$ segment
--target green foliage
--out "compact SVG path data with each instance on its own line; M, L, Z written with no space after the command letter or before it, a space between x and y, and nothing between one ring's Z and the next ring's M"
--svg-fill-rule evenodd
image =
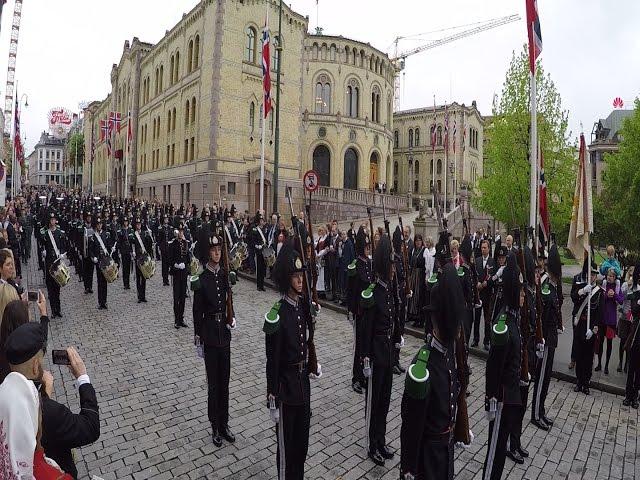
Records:
M618 153L612 154L606 154L604 159L606 167L603 173L603 190L600 198L594 204L594 225L596 240L600 245L613 244L619 249L625 249L637 254L640 253L640 237L637 230L640 223L640 169L638 168L640 156L640 99L636 99L634 115L625 119L621 132L621 140Z
M485 151L484 176L478 182L478 194L474 200L475 206L509 227L528 225L529 213L530 171L528 156L530 136L529 132L530 120L529 65L526 44L519 56L514 53L504 82L501 96L494 99L492 122L484 128L487 141ZM547 196L550 213L551 227L560 242L567 238L575 178L575 167L577 163L574 146L570 145L568 138L568 112L562 109L561 98L550 76L545 76L542 66L538 63L536 76L537 84L538 139L541 143L545 166L545 176L547 184Z
M84 137L82 133L75 133L70 136L67 145L67 153L69 161L69 165L72 169L76 163L76 151L78 160L77 166L81 167L84 160Z

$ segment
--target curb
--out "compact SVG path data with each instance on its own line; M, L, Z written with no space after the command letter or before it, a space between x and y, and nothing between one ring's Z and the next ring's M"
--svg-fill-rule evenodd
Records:
M590 384L590 388L602 391L608 393L621 396L625 396L626 393L624 388L618 386L592 380ZM347 316L347 310L344 306L337 305L332 302L325 300L318 301L322 307ZM575 384L577 380L575 376L564 372L554 370L551 374L553 378L570 383ZM405 333L419 339L424 340L424 332L411 326L405 326ZM469 352L475 357L487 360L488 356L488 352L480 348L474 347L469 347ZM256 276L243 272L237 272L238 277L252 282L256 282ZM270 279L265 278L265 286L270 288L276 290L275 286Z

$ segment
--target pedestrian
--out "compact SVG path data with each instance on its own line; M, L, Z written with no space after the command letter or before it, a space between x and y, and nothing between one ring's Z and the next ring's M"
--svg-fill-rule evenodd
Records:
M264 279L266 275L266 266L264 253L268 246L266 235L266 231L265 220L261 212L257 212L254 221L254 226L252 230L251 240L250 244L253 245L255 253L256 278L257 288L258 291L265 291L264 286Z
M480 240L480 255L475 260L476 276L478 280L477 288L482 305L476 309L473 328L473 340L472 347L478 347L480 338L480 319L483 318L484 330L483 346L488 350L490 339L491 311L491 298L493 294L493 290L489 280L496 271L496 264L494 259L490 255L490 245L487 239Z
M187 289L187 280L188 272L187 267L190 262L190 249L191 243L185 237L185 224L180 222L177 229L177 237L169 241L166 254L170 265L170 271L173 281L173 297L174 327L177 329L188 326L184 320L184 312Z
M624 348L627 350L628 368L624 405L627 406L631 405L635 409L639 409L638 395L640 388L640 336L639 332L640 320L640 263L636 263L632 279L632 286L628 292L632 325Z
M319 298L324 299L326 298L326 294L327 286L325 280L325 274L327 273L326 262L326 257L330 251L330 247L328 243L327 228L321 225L318 229L318 235L315 246L318 272L318 277L316 287Z
M621 278L622 272L621 267L619 261L615 257L615 248L612 244L606 247L607 257L603 262L600 267L599 273L603 276L607 275L610 268L614 269L616 279L617 278Z
M49 301L52 309L52 318L62 317L60 301L60 286L52 275L52 271L56 268L60 268L59 263L63 261L62 256L66 251L65 233L57 226L57 217L55 212L51 211L48 218L48 222L46 230L42 232L45 250L45 275Z
M412 295L408 302L408 318L414 322L414 326L420 328L424 327L424 320L422 308L424 306L426 267L426 248L423 243L423 238L421 234L415 234L412 244L412 248L409 251L409 271L408 276L410 288Z
M602 316L602 328L598 335L597 354L598 352L598 364L594 371L601 371L602 367L602 357L605 338L607 342L606 361L604 369L605 374L609 375L609 362L613 348L613 340L616 335L616 329L618 313L618 307L624 302L624 295L621 290L620 280L617 277L616 271L614 267L610 267L606 273L606 279L603 283L604 297L604 302Z
M622 307L620 311L617 330L617 333L620 339L619 354L619 365L617 369L617 373L628 372L629 355L626 356L626 361L623 365L625 346L629 333L632 327L632 321L631 302L634 284L633 283L633 274L636 268L632 266L627 272L626 276L626 280L621 286L621 290L624 296Z

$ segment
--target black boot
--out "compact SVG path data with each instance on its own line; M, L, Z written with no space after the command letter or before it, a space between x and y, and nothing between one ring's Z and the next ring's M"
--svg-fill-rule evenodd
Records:
M222 445L222 439L218 430L214 428L212 432L212 440L215 446L217 447L221 447Z

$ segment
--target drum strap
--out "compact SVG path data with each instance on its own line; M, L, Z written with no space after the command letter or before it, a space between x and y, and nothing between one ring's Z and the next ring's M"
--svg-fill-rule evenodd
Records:
M137 230L134 234L143 252L146 252L146 248L145 248L138 231Z
M574 326L578 326L577 325L584 310L588 303L594 295L600 288L600 287L596 285L592 290L590 294L585 299L579 308L578 312L574 318ZM589 324L587 327L590 328Z
M101 237L101 236L98 232L94 232L94 235L95 237L98 241L105 256L107 256L109 255Z
M224 228L228 241L228 245L231 246L233 246L233 242L229 231L227 227L228 226L224 226ZM232 247L228 247L230 248Z
M53 235L51 230L47 228L47 232L57 258L61 257L60 256L60 253Z
M235 220L232 219L232 223L235 230L237 236L240 237L240 231L239 233L238 228Z
M262 231L261 227L258 226L256 227L262 239L264 244L268 243L267 242L265 237Z

